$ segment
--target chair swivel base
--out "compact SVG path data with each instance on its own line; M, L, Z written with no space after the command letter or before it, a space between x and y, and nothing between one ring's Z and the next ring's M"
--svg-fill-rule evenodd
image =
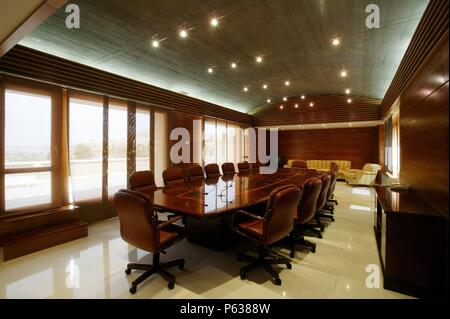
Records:
M185 259L180 259L176 260L165 263L160 263L159 258L160 256L158 252L153 255L153 265L145 264L129 263L125 271L126 275L130 275L132 270L142 270L145 272L131 283L131 287L129 291L131 294L135 294L137 290L137 286L150 276L157 273L162 277L168 282L168 288L173 289L175 285L175 276L169 273L166 269L178 266L180 270L184 269Z
M242 280L246 279L246 273L259 267L263 267L265 271L270 274L272 278L275 285L281 285L282 283L278 273L270 265L281 264L285 264L288 269L292 269L291 259L285 257L267 258L266 257L269 253L274 255L278 255L261 246L259 249L258 257L251 256L241 253L238 254L238 261L248 261L252 263L240 269L240 277Z
M289 238L291 248L290 257L293 258L295 257L295 246L298 245L304 247L306 247L310 249L312 253L315 253L316 251L316 244L305 240L303 236L302 236L298 238Z

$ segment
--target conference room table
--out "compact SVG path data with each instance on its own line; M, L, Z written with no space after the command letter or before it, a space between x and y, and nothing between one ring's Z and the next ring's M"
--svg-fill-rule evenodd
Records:
M155 208L161 211L166 211L182 215L185 222L187 240L203 246L220 250L224 249L232 242L231 218L236 211L242 209L250 209L266 203L273 189L283 185L293 184L299 187L308 179L318 175L317 170L304 169L282 168L273 174L260 174L254 171L247 173L220 176L216 178L161 188L154 192L147 194L153 202Z

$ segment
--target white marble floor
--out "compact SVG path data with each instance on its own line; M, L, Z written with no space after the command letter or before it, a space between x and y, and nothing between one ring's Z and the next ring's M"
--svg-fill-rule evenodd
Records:
M138 262L151 263L151 255L126 244L120 237L118 219L107 220L90 226L88 237L42 251L8 262L0 263L0 298L411 298L382 288L366 288L366 267L371 264L379 265L379 261L373 231L374 194L372 190L364 188L353 188L339 182L334 193L340 204L335 209L335 221L326 228L323 239L306 238L318 244L316 254L300 250L293 260L293 270L282 269L280 275L283 282L282 286L274 286L264 271L258 270L249 273L246 281L239 278L239 268L245 264L236 261L236 253L239 247L233 247L225 252L218 252L194 245L184 240L168 250L168 254L161 257L162 261L183 258L187 259L184 271L174 268L170 271L176 276L177 282L173 290L169 290L165 281L158 276L152 276L141 285L135 295L128 293L130 282L140 274L134 271L128 278L124 273L127 262ZM284 249L278 249L282 253L289 253Z

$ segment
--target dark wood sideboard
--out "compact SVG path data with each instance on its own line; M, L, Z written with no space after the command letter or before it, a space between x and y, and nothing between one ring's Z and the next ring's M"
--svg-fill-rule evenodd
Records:
M448 296L448 217L436 211L432 207L411 191L392 191L389 187L380 186L376 188L376 206L374 220L374 227L384 281L384 288L417 297L426 298L444 297Z

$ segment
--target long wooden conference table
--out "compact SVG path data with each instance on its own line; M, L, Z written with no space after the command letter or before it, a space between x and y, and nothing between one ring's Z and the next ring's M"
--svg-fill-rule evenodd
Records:
M162 188L154 192L147 194L152 200L156 209L175 213L183 216L186 224L186 237L191 242L215 249L225 249L231 241L232 235L230 225L231 217L236 210L249 208L264 204L268 199L272 190L282 185L293 184L299 187L308 179L318 175L316 170L303 169L281 168L274 174L261 174L254 172L243 174L226 175L213 179Z

